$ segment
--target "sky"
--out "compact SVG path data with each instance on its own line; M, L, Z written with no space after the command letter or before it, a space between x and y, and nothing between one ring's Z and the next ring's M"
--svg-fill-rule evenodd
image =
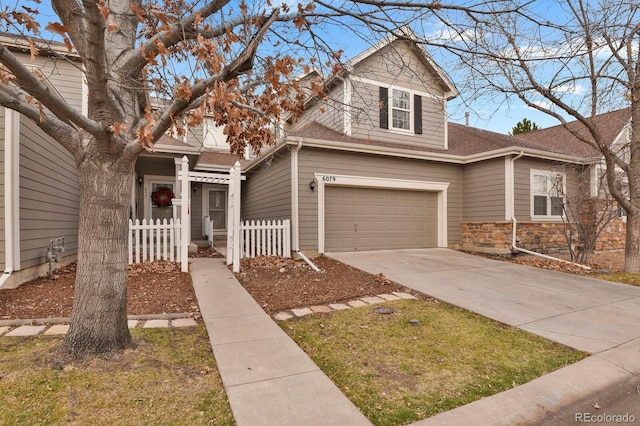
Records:
M560 124L556 119L529 107L517 99L507 102L499 96L472 99L461 86L466 76L462 75L465 71L456 71L448 68L446 64L440 63L440 57L445 62L447 61L446 54L434 48L426 47L429 52L448 75L461 92L459 96L449 102L447 110L450 121L465 124L466 120L465 113L469 112L469 125L479 128L505 134L510 132L519 121L526 118L537 124L541 128L551 127ZM325 29L328 40L335 44L335 50L341 49L345 51L343 59L348 59L367 49L370 45L383 38L386 34L378 33L367 35L363 31L359 37L353 34L344 32L336 27L327 27ZM18 3L23 2L31 7L37 7L40 12L40 20L43 29L47 22L58 20L51 9L50 2L46 2L36 5L33 0L19 0ZM414 29L419 36L429 34L420 34L420 31L436 31L437 27L427 22L420 22L420 30ZM554 13L549 0L537 0L550 14ZM291 3L298 3L298 1L287 1Z

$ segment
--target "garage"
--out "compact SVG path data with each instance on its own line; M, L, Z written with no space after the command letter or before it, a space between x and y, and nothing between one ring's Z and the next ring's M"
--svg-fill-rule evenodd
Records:
M426 248L439 246L437 228L438 196L437 192L359 187L331 186L325 187L325 249L330 252L375 250L409 248Z

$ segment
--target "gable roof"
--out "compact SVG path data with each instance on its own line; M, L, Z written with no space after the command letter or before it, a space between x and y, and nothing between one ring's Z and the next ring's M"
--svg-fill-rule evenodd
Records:
M347 71L350 72L359 63L380 51L384 48L393 44L398 41L405 41L409 43L412 49L425 65L430 70L436 75L445 89L446 100L454 99L459 93L453 82L448 76L443 69L436 64L431 57L422 44L418 42L417 36L410 27L405 26L398 29L393 33L384 38L377 43L355 56L344 64Z
M537 144L552 152L559 152L584 157L600 157L602 154L596 149L579 140L562 125L558 125L552 127L522 134L515 136L518 138L533 143ZM616 141L629 122L631 115L630 108L626 108L594 116L592 120L598 128L605 142L610 146ZM567 124L571 129L576 131L588 138L589 140L593 140L585 126L580 121L574 121Z
M342 71L324 78L323 82L324 88L330 88L343 81L343 77L351 73L356 66L364 60L377 53L386 47L400 41L404 41L410 44L411 49L416 53L416 55L435 76L444 89L444 93L447 100L453 99L458 96L459 92L452 81L441 67L436 64L421 43L419 43L415 34L409 27L402 27L392 34L350 59L343 64ZM298 77L298 80L301 81L313 75L323 77L317 68L313 68L308 72ZM311 95L305 101L305 106L318 97Z

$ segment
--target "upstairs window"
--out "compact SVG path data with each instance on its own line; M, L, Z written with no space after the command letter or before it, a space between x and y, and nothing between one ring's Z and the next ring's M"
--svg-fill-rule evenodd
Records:
M406 130L411 130L411 105L410 92L398 89L392 89L392 128Z
M565 186L565 174L549 171L531 170L531 203L532 217L537 218L560 218L563 214Z
M396 88L379 87L380 117L380 128L387 129L403 132L412 132L416 134L422 134L422 97L407 90Z

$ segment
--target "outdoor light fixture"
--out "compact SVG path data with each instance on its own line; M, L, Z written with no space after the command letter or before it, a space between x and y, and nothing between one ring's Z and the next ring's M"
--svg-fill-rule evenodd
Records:
M195 183L193 184L192 185L192 190L194 194L196 193L197 189L197 187Z
M137 180L138 181L138 185L141 186L142 186L143 182L143 177L139 176Z
M311 191L313 192L315 189L316 185L316 181L315 179L311 181L309 185Z

